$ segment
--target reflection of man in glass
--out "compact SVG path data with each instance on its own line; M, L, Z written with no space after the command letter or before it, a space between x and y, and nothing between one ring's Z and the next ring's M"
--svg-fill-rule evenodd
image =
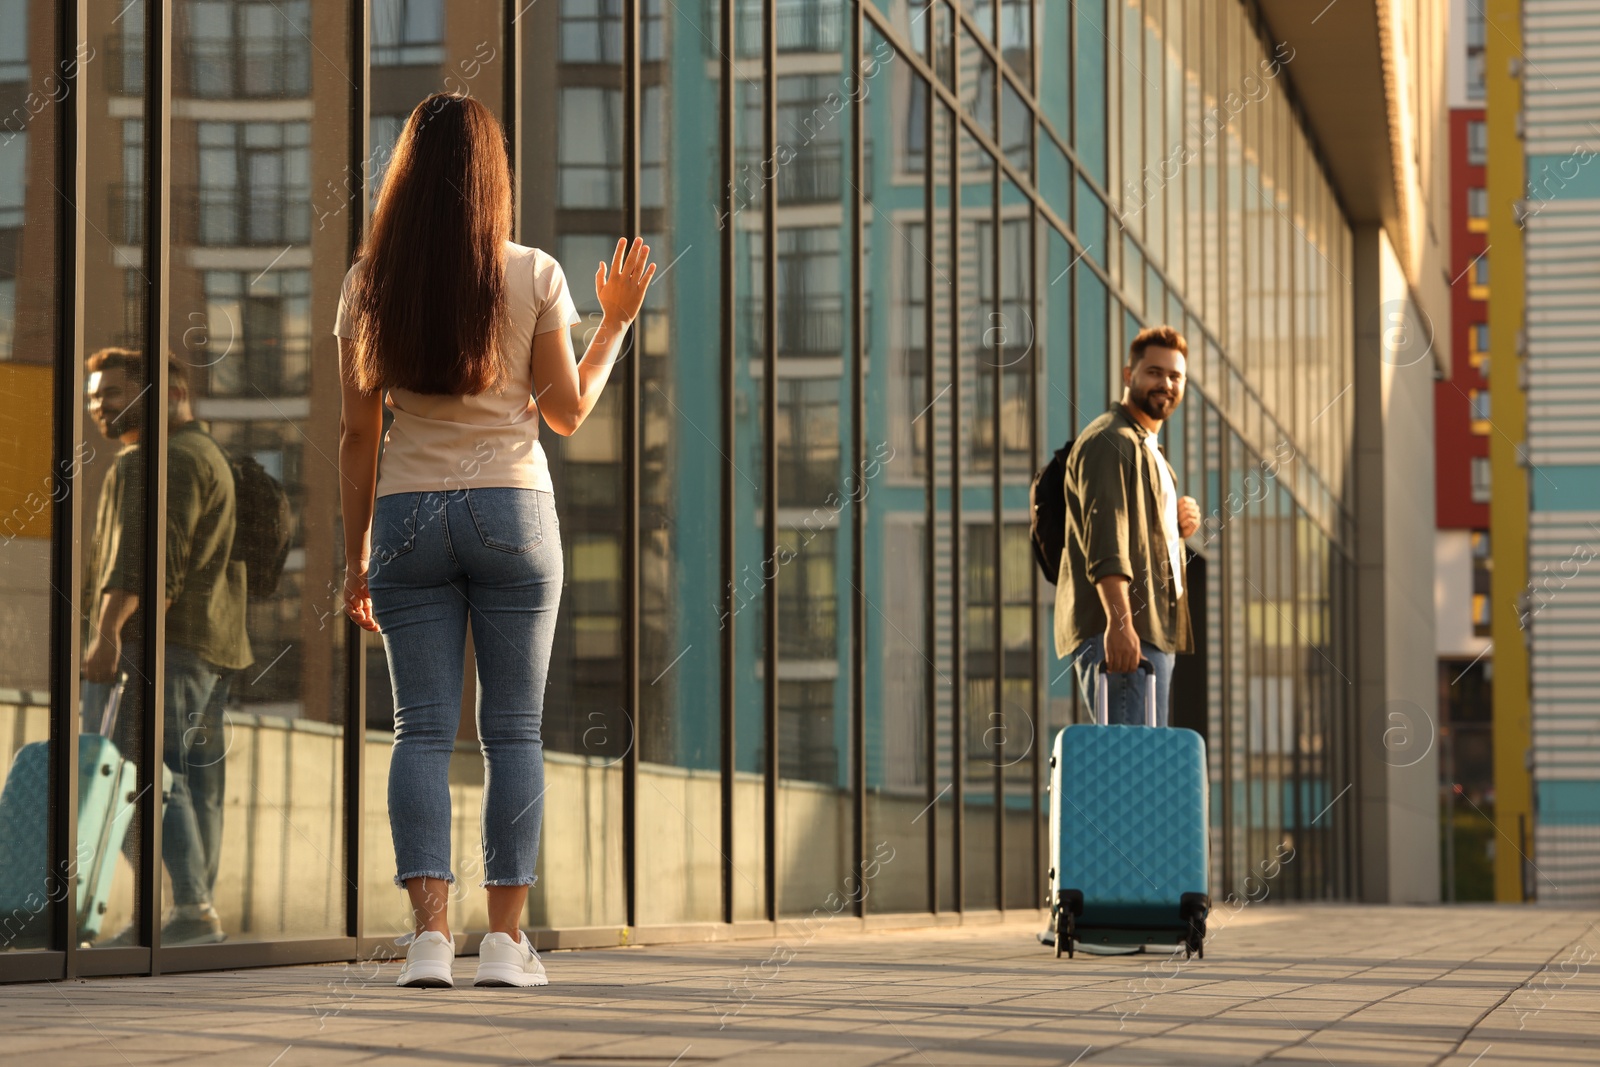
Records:
M226 744L221 716L232 672L252 662L246 627L246 577L244 564L231 558L237 519L233 472L221 448L194 419L183 363L169 355L165 601L164 762L170 777L162 820L163 857L172 880L174 913L161 932L163 944L210 943L225 937L211 900L221 833L222 776ZM106 438L123 443L97 502L91 566L89 631L84 659L85 729L98 730L106 695L119 677L128 680L113 737L126 757L136 758L142 709L141 604L144 540L144 456L142 449L146 383L143 356L127 349L109 348L95 352L86 362L89 414ZM136 863L138 834L135 827L122 846ZM133 943L131 927L109 943Z

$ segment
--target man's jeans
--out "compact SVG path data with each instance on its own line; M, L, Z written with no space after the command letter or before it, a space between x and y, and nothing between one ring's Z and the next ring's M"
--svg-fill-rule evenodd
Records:
M1100 674L1098 668L1104 660L1104 634L1096 634L1080 644L1073 654L1074 668L1089 718L1093 718L1097 686L1103 678L1107 686L1107 724L1143 725L1145 721L1148 679L1141 672ZM1141 641L1141 655L1153 665L1156 690L1156 725L1164 727L1168 725L1169 693L1175 655L1160 650L1148 642Z
M170 791L162 807L163 858L172 880L174 905L190 905L211 902L221 841L222 798L227 740L222 719L231 676L185 647L168 645L164 683L164 762L170 774ZM143 719L141 650L137 643L124 643L118 667L127 680L111 738L126 759L138 761ZM112 685L82 682L83 731L98 732ZM141 822L137 807L122 849L137 868Z

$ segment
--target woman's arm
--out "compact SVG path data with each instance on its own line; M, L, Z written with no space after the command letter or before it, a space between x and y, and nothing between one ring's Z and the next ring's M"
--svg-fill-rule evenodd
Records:
M656 267L649 263L649 247L636 237L630 251L625 238L619 240L608 277L605 263L600 263L594 280L603 315L602 322L588 346L582 360L574 362L569 330L561 329L535 335L533 340L532 371L536 403L544 420L556 433L569 437L582 424L599 400L630 324L635 320Z
M362 394L352 383L353 342L346 338L339 339L342 393L339 438L340 501L343 522L345 570L343 608L346 614L365 629L377 633L378 627L373 616L367 582L371 527L382 424L382 393Z

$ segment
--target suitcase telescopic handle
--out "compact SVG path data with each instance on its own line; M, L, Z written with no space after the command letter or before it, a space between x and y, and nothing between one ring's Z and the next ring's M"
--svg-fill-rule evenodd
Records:
M1145 687L1147 696L1146 705L1146 726L1155 727L1157 722L1156 707L1156 689L1153 664L1146 658L1141 658L1135 671L1148 675L1148 683ZM1094 722L1099 725L1106 725L1108 721L1108 701L1105 677L1109 672L1106 662L1102 660L1098 666L1099 679L1097 684L1094 712Z
M110 691L107 700L102 719L100 732L101 736L110 737L117 719L124 690L128 680L126 674L119 674Z

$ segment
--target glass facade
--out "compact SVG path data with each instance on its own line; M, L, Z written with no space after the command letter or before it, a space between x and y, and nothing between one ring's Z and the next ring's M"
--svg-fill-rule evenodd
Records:
M501 116L512 152L519 240L551 251L575 280L577 349L600 319L586 273L621 234L643 233L661 269L604 400L574 438L545 435L562 521L567 576L544 721L549 799L527 927L608 944L710 924L807 916L1038 909L1047 866L1042 786L1053 733L1085 714L1051 638L1052 587L1039 579L1027 537L1032 471L1116 399L1126 344L1141 326L1169 321L1189 338L1190 393L1161 440L1204 521L1189 545L1197 655L1178 659L1172 720L1206 736L1212 772L1213 896L1247 895L1246 878L1277 862L1276 894L1335 899L1355 893L1355 805L1338 803L1355 763L1350 537L1351 235L1279 73L1293 59L1236 0L935 1L909 0L552 0L541 4L384 0L358 5L206 0L157 5L26 3L25 59L0 68L18 108L5 122L0 221L0 505L0 755L11 769L5 804L25 804L43 830L12 850L36 901L0 912L0 978L146 971L158 939L161 970L353 956L384 944L410 922L393 870L384 795L394 711L382 645L339 615L337 296L404 117L429 92L471 93ZM194 628L138 610L117 630L125 601L174 595L190 564L183 527L191 418L229 459L253 461L280 486L289 518L283 573L243 603L248 654L193 695ZM484 775L468 713L451 773L458 929L483 930L477 811ZM67 802L99 768L65 756L101 727L109 692L123 693L115 741L131 777L109 815ZM197 863L225 942L201 945L161 923ZM124 352L111 375L84 363L108 348ZM239 530L270 522L240 505Z

